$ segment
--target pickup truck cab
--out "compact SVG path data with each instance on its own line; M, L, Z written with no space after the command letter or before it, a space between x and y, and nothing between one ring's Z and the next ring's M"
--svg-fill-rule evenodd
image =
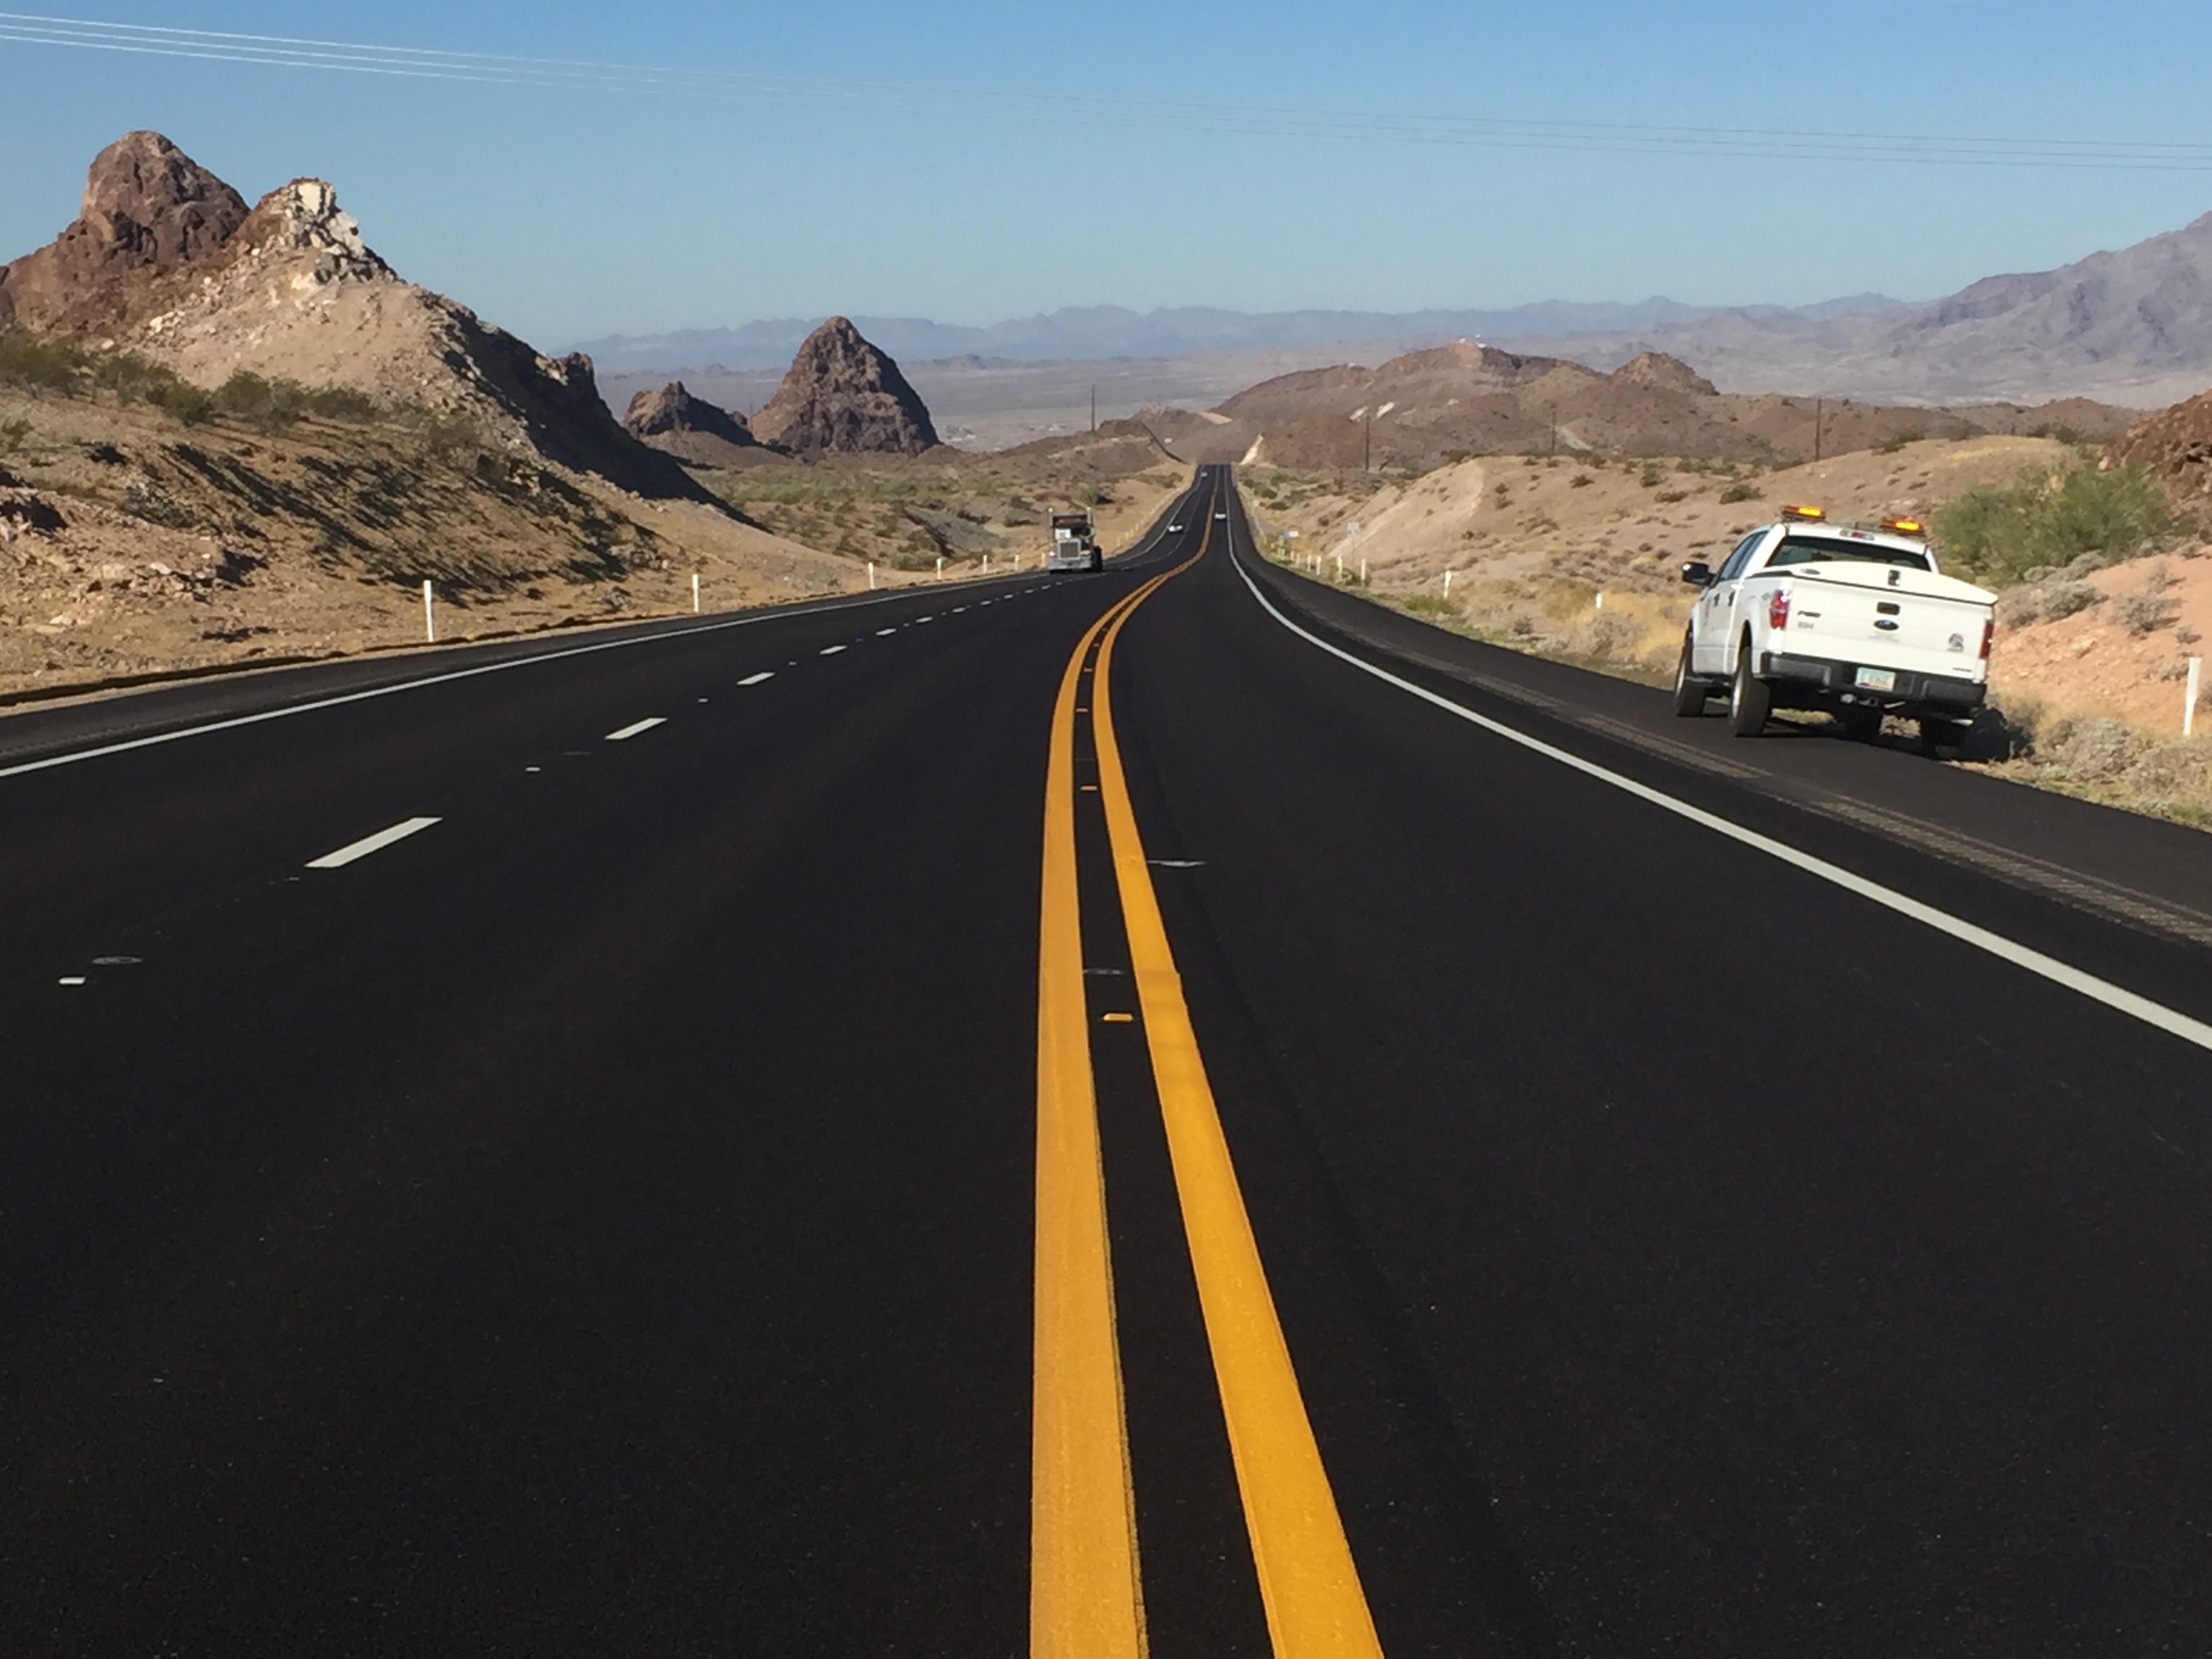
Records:
M1776 707L1829 712L1854 738L1872 738L1889 714L1917 720L1924 751L1956 739L1985 697L1995 595L1941 572L1917 522L1893 519L1875 526L1831 525L1818 507L1786 507L1782 520L1747 534L1716 571L1700 560L1682 566L1682 579L1700 589L1684 640L1675 681L1675 713L1701 715L1711 696L1727 696L1731 728L1738 737L1757 736Z

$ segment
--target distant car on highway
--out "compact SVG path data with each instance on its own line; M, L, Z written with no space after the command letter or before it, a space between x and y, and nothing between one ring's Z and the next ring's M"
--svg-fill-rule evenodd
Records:
M1214 516L1216 521L1225 521L1229 515L1225 511L1218 511Z
M1731 728L1738 737L1757 736L1776 708L1816 709L1833 714L1851 737L1871 738L1888 714L1917 720L1923 751L1958 740L1985 696L1995 595L1940 572L1917 521L1892 518L1875 526L1830 525L1820 507L1791 507L1780 520L1747 534L1717 571L1701 560L1682 565L1682 578L1701 590L1684 637L1675 678L1674 711L1683 716L1701 715L1711 696L1726 695Z

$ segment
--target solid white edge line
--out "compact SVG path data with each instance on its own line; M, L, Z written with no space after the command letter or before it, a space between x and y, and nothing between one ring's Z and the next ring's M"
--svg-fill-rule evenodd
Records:
M1304 629L1278 610L1236 559L1231 545L1231 562L1248 589L1264 610L1290 632L1362 672L1509 741L1836 885L2206 1050L2212 1050L2212 1026L1964 920L1544 742L1382 669Z
M408 837L442 821L437 817L419 817L407 819L307 862L306 868L335 870Z
M624 741L666 722L665 717L647 717L605 734L605 741Z

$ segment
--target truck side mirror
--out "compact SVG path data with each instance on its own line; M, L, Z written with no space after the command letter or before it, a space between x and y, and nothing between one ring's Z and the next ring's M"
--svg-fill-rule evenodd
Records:
M1710 565L1703 560L1693 560L1684 563L1680 568L1681 579L1686 582L1701 588L1710 586L1714 580L1714 574Z

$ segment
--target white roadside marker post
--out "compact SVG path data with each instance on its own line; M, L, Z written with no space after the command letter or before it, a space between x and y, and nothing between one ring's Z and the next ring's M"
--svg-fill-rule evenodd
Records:
M1363 557L1359 563L1359 585L1364 588L1368 584L1368 567L1367 561Z
M1601 590L1595 594L1594 610L1602 611L1604 604L1604 592Z
M1341 582L1344 572L1344 564L1342 553L1339 551L1335 556L1335 577L1338 581Z
M1448 568L1443 576L1443 594L1445 598L1449 599L1454 572Z
M943 576L944 560L942 556L939 556L936 560L935 574L937 580L941 580Z
M876 567L874 562L868 562L867 568L868 590L872 592L877 590Z
M2194 715L2199 700L2203 658L2191 656L2188 660L2185 684L2185 696L2183 722L2183 733L2185 737L2193 736Z
M691 574L691 587L692 608L695 615L701 613L701 575L696 572Z
M431 580L426 578L422 584L422 597L426 631L426 638L428 642L434 642L436 638L434 619L433 586Z

